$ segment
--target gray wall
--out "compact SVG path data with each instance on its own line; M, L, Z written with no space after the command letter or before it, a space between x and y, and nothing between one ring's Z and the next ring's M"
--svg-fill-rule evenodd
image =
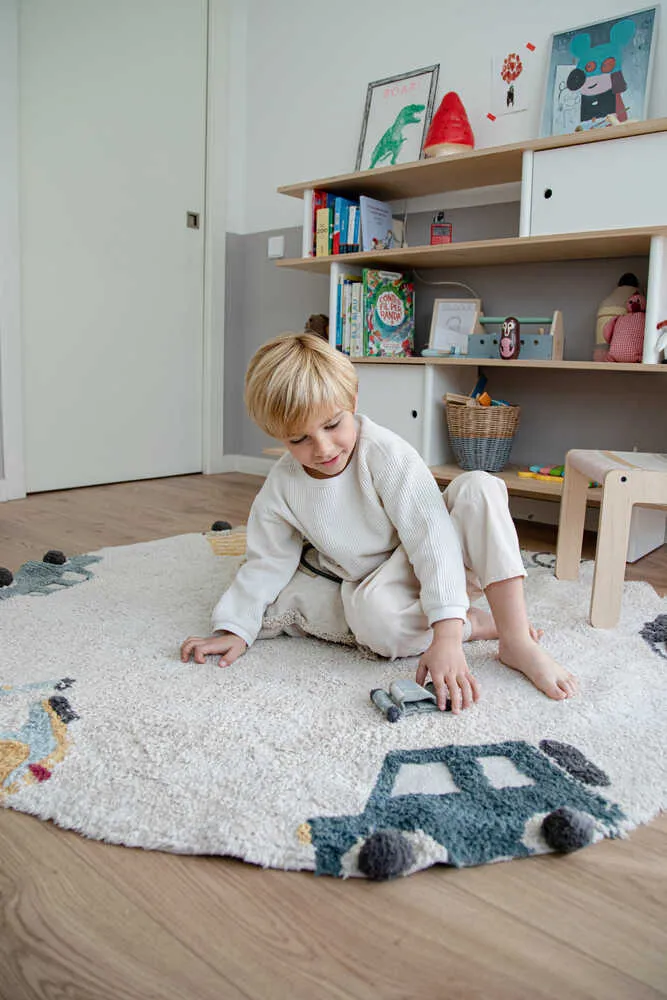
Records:
M568 447L589 447L667 451L667 396L661 376L635 373L543 371L507 368L487 368L490 394L522 405L522 422L512 451L512 461L519 464L560 464ZM225 350L225 453L258 456L270 442L246 417L243 404L243 374L252 354L264 342L282 331L302 329L309 313L328 311L328 277L276 267L267 257L267 239L275 232L227 236L227 320ZM566 360L590 360L595 340L595 320L599 302L609 294L624 271L634 271L642 283L647 280L648 258L617 259L420 271L415 276L416 346L420 350L428 341L433 299L458 296L457 287L432 285L436 281L464 281L479 294L486 315L550 315L556 309L563 310ZM455 242L518 235L519 215L518 202L448 211ZM408 218L408 242L413 246L427 244L432 213L420 213ZM287 258L301 255L300 229L284 230ZM476 378L471 371L471 388Z
M301 256L301 229L293 229L245 235L227 234L225 365L224 388L224 453L260 457L263 448L276 443L258 430L246 414L243 399L244 373L254 352L264 343L280 333L302 330L310 313L328 313L328 276L312 275L296 270L277 268L274 261L267 258L267 239L273 235L285 235L285 256L289 258Z

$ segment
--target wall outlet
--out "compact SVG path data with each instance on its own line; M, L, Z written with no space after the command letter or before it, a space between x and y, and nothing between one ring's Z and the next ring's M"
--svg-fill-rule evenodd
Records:
M284 257L284 249L285 241L284 236L281 235L268 238L268 249L267 253L269 258L280 258Z

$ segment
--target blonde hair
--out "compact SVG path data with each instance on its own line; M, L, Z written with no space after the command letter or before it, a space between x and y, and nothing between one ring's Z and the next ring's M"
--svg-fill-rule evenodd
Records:
M258 426L272 437L284 440L302 429L312 416L335 407L351 411L355 411L358 381L354 368L348 357L333 348L319 336L306 333L280 335L259 348L251 360L245 376L245 402L249 414Z

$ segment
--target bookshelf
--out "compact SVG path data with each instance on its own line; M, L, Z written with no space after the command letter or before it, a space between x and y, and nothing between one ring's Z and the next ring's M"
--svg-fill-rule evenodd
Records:
M388 270L420 268L429 269L454 267L499 265L611 258L621 256L644 256L649 254L653 237L667 237L667 225L643 228L543 236L530 236L429 246L410 247L376 252L365 252L319 257L305 257L279 260L276 266L316 273L328 273L333 263L366 267L380 267Z
M569 393L568 376L575 373L613 375L614 394L608 403L610 415L617 413L624 379L635 373L653 379L667 375L667 366L656 351L657 323L667 317L667 202L662 164L667 163L667 117L615 127L460 153L448 157L323 178L279 187L280 194L304 200L304 225L311 227L308 202L314 188L352 196L364 194L390 202L449 192L516 182L520 183L520 235L516 237L322 257L304 257L279 261L277 266L330 276L330 315L335 315L335 288L339 273L369 266L400 271L436 269L453 269L476 266L499 266L648 256L646 332L643 364L621 364L571 360L548 361L454 358L383 359L353 358L360 381L360 408L414 444L432 469L442 477L455 469L442 414L442 396L448 391L470 391L471 371L500 367L507 371L551 373L559 392ZM512 493L523 496L545 497L544 483L508 476ZM550 497L558 501L559 489Z

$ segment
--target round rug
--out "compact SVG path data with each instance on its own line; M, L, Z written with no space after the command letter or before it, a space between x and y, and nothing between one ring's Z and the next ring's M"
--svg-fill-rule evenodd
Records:
M586 623L593 564L582 564L580 582L556 581L551 556L527 556L527 594L531 619L545 629L544 645L580 677L582 692L576 699L555 703L538 692L524 677L495 661L495 643L481 642L466 646L467 659L482 688L482 701L456 718L447 712L408 715L392 725L369 699L371 688L390 692L393 680L414 677L417 660L372 660L353 647L288 636L259 641L231 668L180 663L179 645L188 634L208 634L210 610L240 563L239 557L216 556L204 535L185 535L149 543L113 548L54 569L54 583L4 590L0 608L0 799L5 805L113 843L185 853L231 855L259 865L342 874L373 874L373 860L360 866L360 853L378 830L397 829L407 832L407 855L389 860L404 874L440 862L463 866L550 850L540 820L561 805L592 817L595 838L622 835L664 809L667 796L664 721L667 716L667 604L647 584L626 583L621 622L613 631L594 630Z

